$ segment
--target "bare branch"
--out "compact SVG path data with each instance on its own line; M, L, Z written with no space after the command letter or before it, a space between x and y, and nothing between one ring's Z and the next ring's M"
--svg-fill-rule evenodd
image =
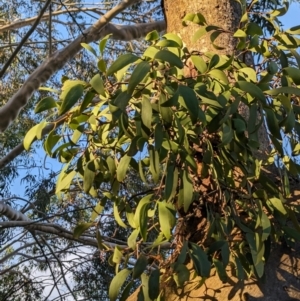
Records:
M20 20L12 23L6 24L0 27L0 33L5 31L14 30L30 25L35 22L35 20L39 17L37 16L22 20ZM67 10L61 10L52 12L52 17L63 14L66 14L76 12L85 12L89 11L90 12L95 12L102 15L104 14L99 11L99 7L81 8L74 7ZM48 21L49 19L49 13L43 15L40 21Z
M34 31L40 22L41 19L44 13L51 2L51 0L47 0L47 1L42 9L41 8L40 14L39 14L31 28L30 28L26 34L22 39L19 44L14 51L7 61L4 66L0 72L0 78L3 76L7 69L9 67L13 60L17 55L20 50L29 37Z

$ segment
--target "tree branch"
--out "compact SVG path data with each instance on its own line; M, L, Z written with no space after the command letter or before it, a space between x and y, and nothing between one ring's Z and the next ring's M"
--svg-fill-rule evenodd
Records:
M17 21L12 23L6 24L0 27L0 33L5 31L14 30L30 25L35 22L35 21L38 17L39 16L34 16L36 17L33 17L22 20ZM88 11L91 12L95 12L104 15L99 11L99 7L89 7L91 8L85 7L87 8L71 8L67 10L61 10L52 12L52 17L63 14L66 14L76 12L84 12ZM49 13L45 14L44 14L40 20L41 21L48 21L49 19Z
M47 1L41 10L39 14L31 28L30 28L26 34L22 39L19 44L15 49L12 54L6 62L1 71L0 72L0 78L2 78L2 77L14 59L17 55L20 50L29 37L34 31L40 22L41 19L44 13L51 2L53 0L47 0Z

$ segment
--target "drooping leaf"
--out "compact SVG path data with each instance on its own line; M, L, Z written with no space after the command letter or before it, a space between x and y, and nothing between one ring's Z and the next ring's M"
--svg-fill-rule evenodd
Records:
M87 230L92 226L95 224L93 223L82 223L78 225L74 228L74 230L73 234L74 238L78 239L82 234L83 232Z
M236 83L239 88L244 91L248 93L252 96L256 98L262 102L264 104L266 103L266 99L264 94L260 88L256 85L250 82L243 81L239 81Z
M149 281L148 288L149 288L148 293L151 300L155 300L159 295L160 287L160 271L157 269L156 269L152 271L149 277Z
M133 273L132 275L133 279L135 279L141 276L141 275L144 271L146 268L148 264L148 259L145 255L141 254L138 258L135 264L133 269Z
M94 89L99 95L105 96L105 89L103 81L100 75L101 74L97 74L91 79L90 83L91 85Z
M118 165L117 170L117 180L120 182L122 182L126 175L127 170L130 162L131 161L131 157L127 155L124 155L121 159Z
M56 108L58 105L56 101L51 97L46 97L37 103L37 104L34 111L36 114L52 108Z
M62 101L58 114L61 115L65 113L71 109L76 102L80 99L83 94L84 88L85 83L80 81L73 81L67 80L64 84L62 90L62 94L61 92L60 98Z
M190 178L188 171L185 169L183 172L183 180L182 178L183 184L183 198L184 211L187 212L191 203L192 203L193 199L193 184Z
M162 61L167 62L172 66L175 66L181 69L182 67L183 69L183 63L181 59L173 53L167 50L160 50L155 54L154 58Z
M142 61L137 65L132 73L129 81L128 86L127 92L130 94L132 94L134 90L138 85L145 77L149 72L150 70L150 66L149 62L145 61Z
M131 272L129 269L126 269L122 270L115 276L111 282L109 289L109 295L110 301L116 301L118 296L120 292L120 290L125 281Z
M207 255L201 248L201 247L194 243L189 242L191 243L189 243L190 249L189 247L189 252L195 268L197 275L201 276L202 277L209 277L210 274L211 264L208 259Z

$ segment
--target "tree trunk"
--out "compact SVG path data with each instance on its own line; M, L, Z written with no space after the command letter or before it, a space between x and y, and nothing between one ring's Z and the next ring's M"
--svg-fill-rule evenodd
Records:
M207 1L203 0L198 1L182 0L164 0L164 5L167 24L167 32L177 33L182 39L190 51L197 51L203 53L211 51L215 53L232 55L235 52L236 40L233 36L233 34L238 27L241 17L241 10L240 5L237 1L231 0L211 0ZM217 45L223 48L223 50L217 50L213 47L209 37L209 35L195 42L192 39L194 34L199 28L199 26L195 24L189 24L189 26L182 26L182 18L189 13L200 13L205 17L207 24L221 27L225 32L218 37L215 42Z

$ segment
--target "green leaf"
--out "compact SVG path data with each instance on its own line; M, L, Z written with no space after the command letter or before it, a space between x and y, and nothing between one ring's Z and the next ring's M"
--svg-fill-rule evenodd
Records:
M187 281L189 281L190 276L190 272L188 268L183 264L177 263L175 263L174 268L175 275L174 273L173 276L173 277L178 287L183 287L184 283Z
M65 113L71 109L76 102L80 99L83 94L85 82L83 85L83 82L79 81L72 81L68 80L66 81L65 81L63 86L62 88L62 92L60 96L60 98L62 101L62 103L58 113L58 115L61 115Z
M246 233L246 238L249 244L253 261L254 266L258 276L260 279L263 275L264 271L264 260L263 258L265 249L263 244L261 238L258 233L252 234L254 233Z
M127 93L132 94L134 90L137 86L145 77L149 72L150 70L150 66L149 62L145 61L142 61L137 65L131 75L128 85Z
M196 42L199 39L208 33L208 32L220 29L219 27L210 25L208 26L204 26L199 28L201 29L198 29L192 38L192 41Z
M263 31L261 27L256 23L251 22L247 24L247 27L246 31L247 35L253 36L257 35L259 36L263 35Z
M157 123L155 127L154 137L156 138L154 139L155 145L155 150L159 150L161 148L164 136L163 128L161 123Z
M222 135L222 142L219 146L219 147L229 144L233 138L233 132L231 127L225 124L223 124Z
M110 285L109 290L109 295L110 301L116 301L119 294L122 286L127 278L131 272L129 269L125 269L121 271L120 271L113 279Z
M236 84L240 89L248 93L252 96L263 102L264 105L266 103L266 99L264 94L260 88L254 84L249 82L243 81L238 81Z
M298 96L300 96L300 89L295 87L280 87L275 89L263 91L267 94L273 96L280 94L294 94Z
M85 192L88 193L90 190L93 184L95 176L95 162L93 159L86 164L84 171L84 183L83 187Z
M280 140L282 139L282 137L280 132L280 128L278 122L278 121L273 110L268 108L265 108L264 110L266 114L266 119L268 127L272 135L276 138Z
M114 250L113 256L112 259L113 263L120 264L122 260L123 254L121 250L117 245Z
M149 283L149 276L144 273L141 276L142 285L143 295L144 301L151 301L149 296L149 292L150 288L148 287ZM138 301L140 301L139 299Z
M120 182L122 182L124 179L126 175L127 169L128 171L129 164L131 160L131 157L127 155L124 155L121 159L118 165L117 170L117 180Z
M82 223L76 226L74 229L73 235L75 239L77 239L81 236L83 232L87 230L92 226L95 224L92 222L88 223Z
M148 228L148 209L150 205L150 204L147 203L143 205L140 210L139 218L140 234L144 242L148 241L147 240Z
M108 76L113 74L125 67L137 61L140 58L135 55L131 53L129 53L119 56L116 61L114 61L107 71L107 74Z
M273 207L283 215L286 215L287 213L287 212L284 207L281 200L277 198L273 197L274 198L270 198L269 200Z
M160 271L157 269L156 269L152 271L149 277L148 286L149 289L148 292L150 299L155 300L157 297L158 299L160 288Z
M201 56L192 55L191 58L192 61L195 66L201 74L204 74L207 70L208 69L207 66L206 62L205 62Z
M271 232L271 224L269 219L267 215L262 211L261 214L261 226L263 230L262 235L262 241L268 240L267 239L269 236Z
M193 13L190 13L186 14L182 20L183 21L183 25L186 26L186 25L185 21L189 21L194 23L197 24L203 25L207 22L206 21L203 15L199 13L195 14Z
M116 221L118 225L124 228L127 228L127 226L123 221L121 218L120 213L119 215L119 210L117 205L115 201L114 204L114 211L113 209L114 215L115 221Z
M143 38L147 41L154 41L158 40L160 36L159 35L157 31L155 30L152 31L145 36L147 37Z
M106 69L107 69L105 61L103 59L99 59L97 64L99 71L104 72L102 73L106 73Z
M52 157L52 150L53 148L58 142L61 138L61 136L55 134L55 131L50 131L52 132L48 135L44 144L44 148L47 154L51 157Z
M134 283L135 282L132 281L128 282L128 283L123 291L122 295L120 299L120 301L126 301L131 291L132 287Z
M241 281L243 281L245 278L245 273L243 267L239 258L240 257L235 257L235 261L236 269L237 278Z
M159 222L161 229L161 230L168 241L171 238L172 234L171 235L171 230L174 226L175 222L175 212L172 212L165 201L164 202L160 202L158 203L159 213Z
M90 52L96 57L98 56L96 52L90 45L85 43L81 43L81 46Z
M187 169L186 168L183 172L183 179L182 177L183 185L183 201L184 211L187 212L191 203L192 203L193 199L193 184L191 179L190 178L189 173Z
M151 199L153 195L151 194L149 195L147 195L140 200L135 212L134 218L134 222L137 227L139 227L140 233L144 241L146 241L147 236L148 218L148 209L151 203L150 200Z
M224 266L222 262L215 258L213 258L213 263L216 269L218 275L220 279L223 283L226 283L228 279L228 278L225 267Z
M23 142L24 149L28 151L32 143L35 141L37 132L39 125L40 124L37 124L28 131L25 136Z
M99 49L102 56L104 54L104 50L106 46L107 42L109 38L112 34L109 34L105 36L99 43Z
M139 229L135 229L130 235L127 240L127 243L130 249L131 248L133 250L137 249L136 248L136 241L139 234Z
M181 69L183 68L183 63L181 59L178 56L171 52L167 50L160 50L155 54L154 59L157 59L162 61L167 62L172 66L175 66Z
M191 117L193 123L196 123L198 118L199 106L199 102L194 91L190 88L189 87L180 85L178 88L179 94L180 94L179 99L179 103L188 110Z
M73 179L77 172L74 170L72 170L72 171L65 175L62 179L60 176L57 182L56 189L56 194L61 191L69 189L71 183Z
M165 188L165 197L166 201L168 201L174 196L173 192L174 190L173 188L175 183L173 182L174 180L174 167L175 169L174 163L168 163L167 169L166 171ZM176 185L177 187L177 182Z
M176 46L182 48L183 44L183 43L180 37L177 35L173 33L167 33L163 35L163 39L164 38L170 41L173 41L178 45Z
M240 29L238 29L234 34L233 36L237 38L242 38L247 37L247 36L246 32Z
M96 74L91 80L90 83L91 85L94 89L99 95L106 96L105 94L105 90L102 78L101 78L100 74Z
M190 256L193 262L195 270L198 276L204 277L208 278L210 274L211 264L208 259L207 255L197 244L190 242L189 243L190 248L189 250Z
M142 121L145 126L150 129L151 129L152 115L152 107L150 102L150 98L148 96L144 95L143 95L141 103L142 103L141 114Z
M90 220L92 221L96 221L95 220L103 210L104 208L104 204L103 200L99 201L98 203L93 209Z
M226 84L230 83L229 82L227 77L223 71L217 69L213 69L208 72L208 76L209 75L213 78L220 80Z
M135 279L141 276L141 275L144 271L146 268L148 264L148 259L145 255L141 254L138 258L134 266L133 271L133 279Z
M47 125L48 123L44 120L42 121L38 124L38 126L36 130L36 137L38 140L42 139L43 135L43 130Z
M283 74L287 75L292 78L292 79L296 85L299 85L300 83L300 70L297 68L291 67L287 67L282 69L283 73Z
M187 241L184 241L181 249L180 252L179 256L177 258L176 262L179 263L184 264L186 260L188 248L188 244Z
M51 97L46 97L37 103L37 104L34 111L35 113L39 113L49 109L54 108L58 106L55 100Z
M160 173L160 166L159 155L158 151L154 150L153 147L149 147L150 163L150 171L153 177L153 179L155 183L158 181Z
M282 228L286 235L291 238L298 242L300 242L300 231L296 229L291 228L287 226L283 226Z

